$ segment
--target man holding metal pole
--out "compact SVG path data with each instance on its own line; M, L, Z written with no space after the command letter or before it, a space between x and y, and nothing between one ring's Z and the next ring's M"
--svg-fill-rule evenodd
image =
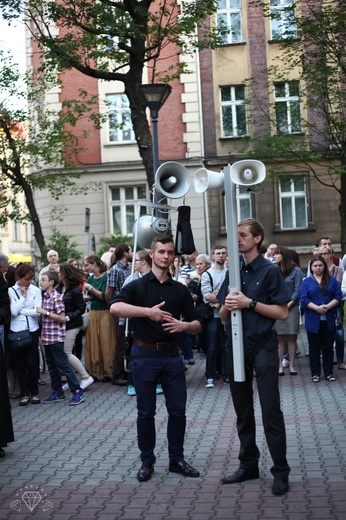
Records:
M242 220L238 225L238 247L243 259L241 270L241 291L236 290L229 294L229 278L227 273L224 284L218 295L218 299L223 304L219 312L222 320L227 323L228 336L232 337L230 322L232 313L241 310L244 335L245 381L236 381L234 377L233 356L230 356L230 388L233 402L237 417L237 430L240 441L239 468L234 474L222 479L223 484L231 484L259 478L258 464L260 453L256 444L256 436L253 395L253 377L255 373L261 407L264 430L269 450L274 463L271 469L274 479L272 490L275 495L280 495L289 491L288 477L290 470L286 457L286 437L284 420L280 405L280 398L278 384L278 341L273 326L277 319L284 320L288 317L287 303L290 299L281 271L258 252L264 237L263 226L253 218ZM229 266L233 269L238 266Z

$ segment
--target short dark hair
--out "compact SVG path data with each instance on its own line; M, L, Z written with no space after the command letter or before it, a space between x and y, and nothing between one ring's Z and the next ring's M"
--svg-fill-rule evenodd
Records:
M48 270L41 274L41 276L47 275L49 281L52 281L53 279L54 285L55 288L58 285L59 281L59 276L57 272L56 271L52 271Z
M33 278L35 274L35 269L29 264L23 263L17 268L16 273L17 278L22 278L28 274L31 274Z
M153 250L156 248L157 243L167 244L168 243L174 243L172 236L167 234L160 234L156 236L152 239L152 240L150 249Z

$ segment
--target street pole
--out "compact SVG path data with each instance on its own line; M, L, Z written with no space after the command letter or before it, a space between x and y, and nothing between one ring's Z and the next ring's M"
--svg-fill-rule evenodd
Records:
M230 293L241 290L240 265L240 257L238 245L238 230L237 221L236 198L236 186L231 179L231 166L228 166L223 169L224 175L224 184L226 204L226 215L227 243L229 262L229 275ZM231 311L232 346L233 354L234 380L238 382L245 381L244 345L243 338L242 313L240 309Z

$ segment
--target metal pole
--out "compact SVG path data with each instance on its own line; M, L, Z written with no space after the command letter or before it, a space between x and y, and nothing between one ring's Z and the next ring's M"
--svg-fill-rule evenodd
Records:
M152 135L153 159L153 161L154 179L159 165L159 156L158 133L158 111L151 111ZM154 204L159 204L162 196L155 187L154 200ZM159 209L155 209L154 214L158 217L162 217L162 213Z
M231 166L224 167L224 183L226 203L226 216L227 242L229 262L229 272L230 292L241 291L240 266L238 243L237 215L236 206L236 186L231 180ZM231 314L232 346L233 352L234 378L236 382L241 382L245 381L245 374L244 351L243 336L242 317L241 310L233 310Z

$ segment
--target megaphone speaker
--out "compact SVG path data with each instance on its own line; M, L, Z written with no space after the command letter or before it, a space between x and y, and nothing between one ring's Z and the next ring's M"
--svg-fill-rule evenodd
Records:
M162 164L157 170L155 176L155 184L157 191L166 197L175 199L183 197L190 190L190 177L189 173L185 167L179 163L174 161L170 161Z
M266 172L265 165L261 162L257 160L242 160L234 163L231 167L231 179L233 183L242 186L249 186L258 184L263 182L266 176Z
M150 249L153 238L158 235L169 231L169 223L167 220L149 215L143 215L139 217L138 222L139 223L135 222L133 231L135 235L137 230L137 240L139 245L147 249Z
M200 168L195 174L194 179L194 188L197 193L202 193L206 191L206 190L221 189L224 187L224 177L223 172L210 171L204 168Z

